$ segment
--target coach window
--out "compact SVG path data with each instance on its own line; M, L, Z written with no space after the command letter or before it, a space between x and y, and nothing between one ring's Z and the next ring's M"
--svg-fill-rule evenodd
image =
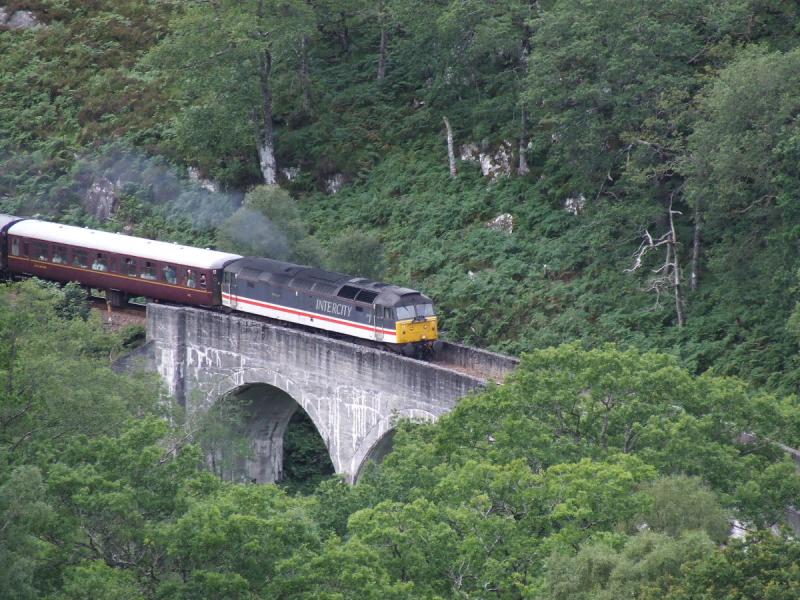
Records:
M85 251L81 250L73 250L73 265L82 268L86 268L88 265L87 255Z
M44 261L49 261L49 249L47 244L38 242L34 244L34 255L37 260Z
M125 258L125 275L136 277L138 274L138 270L137 265L135 260L131 258Z
M146 262L140 277L147 280L155 280L156 278L153 267L151 262L147 261Z
M187 287L194 288L196 287L195 275L191 269L187 269L186 271L185 284Z
M27 257L30 256L29 247L29 242L27 241L23 241L22 246L22 255Z
M12 241L11 250L11 254L14 256L19 256L20 250L19 246L20 246L18 238L13 238Z
M205 274L200 273L200 287L202 288L206 288L206 278Z
M62 246L54 246L53 251L52 262L58 264L65 264L67 261L67 249Z
M93 261L91 269L98 271L107 271L107 263L105 258L102 253L97 253Z
M116 257L112 256L108 256L108 270L114 273L117 273L117 266Z
M177 282L176 270L173 266L169 265L165 265L162 270L164 279L167 282L171 284L176 284Z

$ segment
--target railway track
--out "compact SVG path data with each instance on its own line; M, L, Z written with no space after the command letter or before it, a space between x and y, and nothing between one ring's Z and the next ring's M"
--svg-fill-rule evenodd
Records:
M146 323L146 305L142 304L129 304L124 307L109 310L105 298L92 296L89 298L91 310L99 316L106 328L115 331L130 325L139 325L144 327Z

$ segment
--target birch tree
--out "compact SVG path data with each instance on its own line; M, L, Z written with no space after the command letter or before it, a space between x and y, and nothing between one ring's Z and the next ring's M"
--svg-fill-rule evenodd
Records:
M191 2L173 23L172 33L150 54L149 61L158 65L180 99L180 110L175 123L175 143L185 158L208 170L224 171L250 161L246 148L258 157L258 170L262 183L276 185L278 171L274 131L275 107L286 88L287 73L294 79L299 71L305 89L299 100L310 108L307 44L314 31L313 15L309 6L300 0L220 0L216 2Z

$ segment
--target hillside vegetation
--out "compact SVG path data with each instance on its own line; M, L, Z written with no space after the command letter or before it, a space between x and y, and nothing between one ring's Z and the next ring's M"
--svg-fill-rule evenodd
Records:
M104 177L117 184L119 212L109 227L134 224L138 233L257 252L381 277L423 289L440 304L447 333L454 339L514 353L578 339L591 346L604 342L675 352L693 372L711 369L791 391L798 385L797 336L790 322L797 276L798 88L797 8L794 2L775 0L631 2L590 0L467 2L362 1L118 2L12 2L39 15L42 27L1 32L0 182L3 210L88 221L76 207L91 185ZM295 198L255 206L271 220L273 242L255 246L215 230L228 218L228 230L240 228L247 219L233 214L239 193L265 182L265 148L271 149L277 169L272 175ZM509 176L483 177L477 163L456 161L457 177L449 176L444 118L451 124L455 142L491 154L503 147L509 156ZM205 192L175 176L190 165L234 196ZM487 228L486 222L506 212L514 218L511 234ZM335 196L323 192L333 175L346 183Z
M0 287L0 597L58 599L326 598L693 599L797 598L800 544L777 528L788 504L800 505L800 477L772 440L800 446L797 284L800 247L800 8L791 0L197 0L19 0L5 3L0 23L0 211L307 263L413 286L434 297L449 338L522 356L520 369L504 384L468 398L435 425L400 424L392 453L353 487L315 472L299 459L286 486L253 486L222 481L207 469L202 452L213 444L242 445L224 437L230 423L190 423L165 410L156 381L114 373L109 366L132 338L105 333L74 287L59 288L34 281ZM321 448L302 433L290 444L312 461ZM97 189L111 190L111 215L96 211ZM726 537L733 518L749 529L744 542ZM8 18L23 11L38 25L17 29ZM496 171L487 175L466 155L489 157Z

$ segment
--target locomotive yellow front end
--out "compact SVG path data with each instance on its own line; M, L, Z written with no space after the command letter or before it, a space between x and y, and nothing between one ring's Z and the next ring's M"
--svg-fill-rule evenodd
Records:
M436 315L426 317L416 317L413 319L398 321L396 323L396 329L397 343L402 344L422 342L432 342L438 339L438 324Z
M414 301L412 303L395 306L395 332L397 345L406 356L425 357L435 353L441 344L438 340L438 320L431 301L425 297L418 294L415 298L404 298L405 302Z

